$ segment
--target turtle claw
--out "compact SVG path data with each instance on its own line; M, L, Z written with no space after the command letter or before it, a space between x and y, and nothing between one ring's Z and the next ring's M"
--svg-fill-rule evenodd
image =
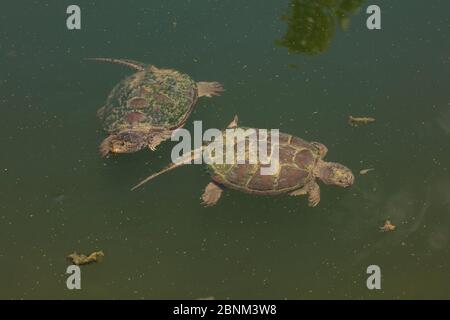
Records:
M315 207L319 204L320 200L321 199L313 199L315 200L310 200L308 205L310 206L308 207Z
M320 200L320 188L319 186L315 181L311 186L308 192L309 197L308 200L309 204L307 204L311 207L315 207L319 204Z
M156 151L157 147L164 141L171 137L171 131L166 131L164 132L159 132L155 134L151 134L149 140L148 144L148 148L152 151Z

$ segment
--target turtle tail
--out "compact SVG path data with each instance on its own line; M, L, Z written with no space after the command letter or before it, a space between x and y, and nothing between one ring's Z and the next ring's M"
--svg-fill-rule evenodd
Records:
M137 61L125 59L104 58L85 58L85 60L96 61L106 62L123 65L127 66L137 71L141 71L145 70L146 66L145 64Z
M177 160L177 162L172 164L160 171L149 176L143 180L133 187L132 186L131 191L133 191L140 187L144 184L157 177L167 172L182 166L188 163L191 163L191 161L196 159L200 156L201 158L202 154L200 151L204 148L202 147L201 147L194 150L189 153L184 155Z

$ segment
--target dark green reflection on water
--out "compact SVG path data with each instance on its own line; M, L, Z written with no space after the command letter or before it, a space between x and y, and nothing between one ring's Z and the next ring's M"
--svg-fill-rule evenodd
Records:
M287 22L287 31L282 39L276 41L277 44L288 48L290 52L314 55L324 52L328 48L335 33L336 26L339 25L342 29L346 30L349 25L350 16L358 11L364 0L291 0L287 13L281 19Z

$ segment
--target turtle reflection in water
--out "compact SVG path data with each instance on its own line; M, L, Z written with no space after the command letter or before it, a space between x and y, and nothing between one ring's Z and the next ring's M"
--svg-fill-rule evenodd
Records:
M276 173L271 175L262 175L260 170L264 165L259 162L253 164L249 164L249 151L246 151L246 164L222 164L212 163L207 166L213 181L207 185L202 196L203 204L207 206L215 205L220 198L224 187L226 187L247 193L263 195L276 195L286 193L292 196L308 195L309 205L314 208L320 201L320 188L316 180L318 179L328 185L334 185L342 187L350 187L354 182L354 176L349 168L337 163L323 161L328 149L323 144L316 142L309 142L289 134L279 133L279 161ZM165 169L147 178L134 187L133 190L159 175L183 165L185 161L171 165ZM237 116L227 128L237 129ZM191 152L185 160L192 161L196 152ZM228 150L225 144L227 142L226 131L223 132L224 149ZM235 138L234 145L230 150L237 150ZM270 141L268 141L266 149L271 150ZM213 160L215 156L210 153L208 157ZM249 128L241 127L244 131ZM207 152L212 152L212 148Z
M364 0L291 0L289 7L286 13L281 19L287 23L287 30L283 38L276 41L276 44L286 47L290 52L313 55L319 54L323 52L328 48L332 38L335 33L336 25L339 24L342 30L347 30L351 15L357 13Z
M100 153L104 156L114 153L132 153L148 147L152 152L162 142L170 138L172 131L183 126L192 112L198 97L211 97L219 95L224 90L219 82L196 82L187 75L171 69L159 69L152 65L125 59L97 58L91 58L87 60L101 61L125 65L136 71L135 73L121 81L111 92L104 107L100 108L97 113L103 124L104 130L110 134L100 145Z

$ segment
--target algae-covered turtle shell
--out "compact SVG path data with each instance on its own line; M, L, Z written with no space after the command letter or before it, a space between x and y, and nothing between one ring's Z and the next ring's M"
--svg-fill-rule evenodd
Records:
M138 128L149 129L153 127L171 129L176 128L184 124L191 113L194 105L197 100L197 83L187 75L174 70L164 70L164 72L153 72L149 70L144 70L131 75L120 82L112 91L108 98L104 109L102 118L104 128L107 132L112 133L128 128Z
M246 144L245 164L220 164L214 163L207 166L214 181L226 187L249 193L272 195L284 193L301 188L310 182L315 179L313 172L316 163L320 156L318 148L312 144L300 138L284 133L279 133L279 160L275 175L263 175L261 171L261 167L269 167L269 165L258 162L254 164L249 163L249 143ZM272 145L269 140L267 147L267 151L271 149ZM238 140L234 140L234 148L236 149ZM241 128L245 131L249 128Z

